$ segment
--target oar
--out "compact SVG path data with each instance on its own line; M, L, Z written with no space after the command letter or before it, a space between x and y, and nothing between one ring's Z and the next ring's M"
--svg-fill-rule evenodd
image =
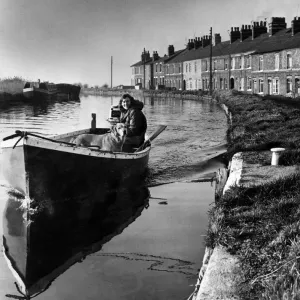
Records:
M151 142L163 131L164 131L167 126L165 125L159 125L155 132L146 140L144 142L135 152L141 151L141 150L145 148L145 146Z

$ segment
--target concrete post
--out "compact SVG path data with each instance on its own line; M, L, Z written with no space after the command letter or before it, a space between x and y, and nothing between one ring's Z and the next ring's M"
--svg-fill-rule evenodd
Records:
M272 148L271 150L272 154L271 165L277 166L279 163L279 159L281 152L282 152L286 149L284 148Z

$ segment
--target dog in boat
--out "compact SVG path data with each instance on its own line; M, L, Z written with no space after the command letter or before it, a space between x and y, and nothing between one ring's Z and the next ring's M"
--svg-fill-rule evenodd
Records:
M126 137L127 131L126 125L122 123L118 123L113 125L110 132L102 135L90 134L80 134L69 142L76 144L76 146L83 146L85 147L98 146L101 150L113 152L122 152L122 148Z

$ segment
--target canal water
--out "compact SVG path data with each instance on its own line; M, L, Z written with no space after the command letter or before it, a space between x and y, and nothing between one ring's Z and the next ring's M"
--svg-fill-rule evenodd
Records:
M0 233L3 237L3 243L8 243L14 253L18 253L19 262L33 278L39 277L33 266L41 262L45 271L55 269L52 276L34 299L187 299L194 289L204 250L204 237L207 226L207 213L214 196L214 187L209 183L186 183L204 177L208 178L223 164L219 160L210 158L225 149L226 120L224 112L217 104L206 101L146 97L138 99L144 102L144 112L148 121L148 134L153 133L159 124L166 124L168 128L153 141L145 186L128 191L121 190L113 195L114 206L106 210L107 214L92 222L87 218L91 216L92 208L84 208L84 217L75 215L72 225L63 223L52 226L60 229L52 231L38 224L30 224L36 236L31 241L31 249L22 246L21 232L29 229L23 223L24 209L5 181L0 177L0 211L2 218L0 225ZM110 106L118 103L119 97L80 96L80 101L44 101L32 103L16 102L0 103L0 138L13 134L15 130L24 130L49 136L90 127L92 112L97 114L97 127L106 127ZM15 283L14 268L5 260L2 249L0 259L0 299L19 298L21 294ZM69 210L64 207L60 210L67 214ZM105 233L98 231L100 227L105 229ZM76 238L71 239L72 235L76 230Z

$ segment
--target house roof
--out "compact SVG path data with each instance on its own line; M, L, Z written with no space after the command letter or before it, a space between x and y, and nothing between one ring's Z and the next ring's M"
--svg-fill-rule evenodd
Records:
M214 57L231 55L250 52L258 54L263 53L274 52L283 50L287 49L300 48L300 31L293 36L291 28L286 28L288 29L283 29L271 36L269 33L264 33L260 35L253 40L251 36L246 39L242 41L239 39L232 43L229 41L225 41L218 44L212 47L212 56ZM165 56L155 61L155 63L159 62L168 63L177 63L210 57L210 45L202 48L188 50L187 48L180 50L176 51L171 57ZM131 66L141 65L143 63L141 62ZM148 64L153 63L151 59Z
M186 49L183 49L175 51L173 55L169 56L165 55L162 57L161 57L157 60L153 61L151 57L151 59L146 61L145 64L146 65L157 63L164 63L170 59L174 58L175 57L181 53L181 52L185 50ZM141 61L140 61L136 63L130 66L130 67L134 67L143 65L144 63Z
M257 47L255 53L263 53L279 51L287 49L299 48L300 46L300 32L296 33L293 37L291 28L287 28L282 30L271 36L263 43Z
M131 67L135 67L144 65L144 63L142 60L130 66ZM145 62L145 65L148 65L152 63L152 59L148 60Z

